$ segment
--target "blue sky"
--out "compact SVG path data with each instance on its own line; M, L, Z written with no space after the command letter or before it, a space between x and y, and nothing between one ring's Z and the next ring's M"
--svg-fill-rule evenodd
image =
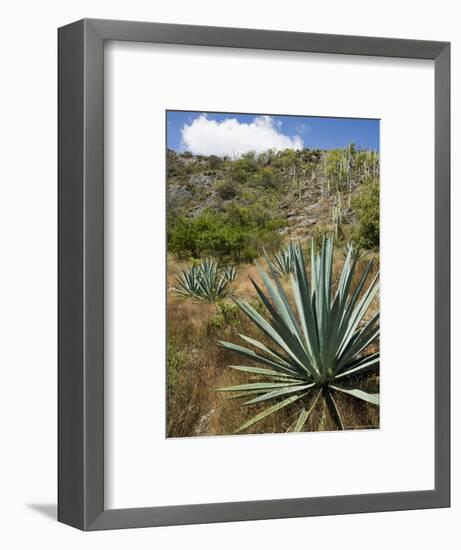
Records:
M363 119L324 117L220 113L211 113L184 111L167 111L167 138L168 148L178 151L188 150L197 154L237 155L250 150L260 152L268 148L280 149L291 148L299 149L303 147L308 148L328 149L345 147L352 143L367 149L379 150L379 119Z

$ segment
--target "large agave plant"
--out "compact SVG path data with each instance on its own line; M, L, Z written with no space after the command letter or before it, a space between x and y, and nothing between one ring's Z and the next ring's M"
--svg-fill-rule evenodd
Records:
M180 272L176 278L173 287L174 294L184 297L191 297L198 300L211 302L215 302L230 296L232 292L232 288L230 284L236 277L237 271L235 267L224 268L220 268L218 262L211 258L207 258L200 263Z
M372 266L371 260L355 284L353 280L357 265L357 257L351 247L346 255L337 286L333 282L332 274L333 258L333 239L323 239L319 254L312 241L310 277L301 247L295 249L294 274L290 275L292 302L283 287L277 274L269 262L269 275L258 266L260 275L266 289L266 293L252 280L255 289L267 312L264 317L244 300L236 298L235 302L269 340L268 344L241 334L241 339L251 347L220 341L221 346L262 366L231 365L230 368L256 375L259 380L231 387L220 388L216 391L232 392L232 397L249 397L246 405L268 403L268 407L238 428L237 433L285 407L298 401L300 409L289 431L302 431L312 411L324 401L338 429L345 429L335 396L341 392L372 404L379 405L379 396L361 390L353 384L359 374L379 369L379 352L366 354L366 348L379 337L379 312L366 319L367 312L378 292L378 274L371 278Z

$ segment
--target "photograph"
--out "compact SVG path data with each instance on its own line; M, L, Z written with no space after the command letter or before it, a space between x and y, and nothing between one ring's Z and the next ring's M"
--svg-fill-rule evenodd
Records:
M379 428L379 120L306 116L176 111L166 111L167 307L167 437L181 437L325 431Z

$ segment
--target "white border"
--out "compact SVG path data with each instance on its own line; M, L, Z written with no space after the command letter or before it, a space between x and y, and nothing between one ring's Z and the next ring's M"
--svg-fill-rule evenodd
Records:
M433 488L433 286L433 103L433 62L229 49L112 43L106 47L106 379L106 507L130 507L427 489ZM381 201L382 331L381 430L335 433L165 439L165 326L164 279L165 173L165 109L176 109L381 118ZM413 265L426 266L413 272Z

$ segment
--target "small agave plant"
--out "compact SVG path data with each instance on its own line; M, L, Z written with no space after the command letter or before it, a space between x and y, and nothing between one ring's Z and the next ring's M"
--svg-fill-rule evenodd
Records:
M299 248L299 245L291 242L276 253L273 260L270 264L274 272L280 277L286 277L295 272L295 257L296 249Z
M176 278L173 286L173 290L176 295L184 297L190 297L202 301L215 302L230 296L232 292L231 282L235 280L237 273L237 268L231 266L224 268L220 268L218 262L211 258L207 258L200 263L180 272Z
M324 401L338 429L343 431L344 425L335 397L340 392L379 406L379 395L365 392L355 386L356 375L379 370L379 353L366 353L367 349L379 336L379 312L366 321L365 317L378 292L379 274L372 277L372 260L367 266L355 285L353 281L357 265L357 257L351 246L345 259L337 286L333 284L332 272L333 260L333 239L324 239L318 254L312 240L310 278L302 250L298 245L295 250L294 273L289 276L293 305L276 272L269 262L270 275L257 266L267 294L252 280L253 285L267 312L264 317L243 299L234 301L269 340L268 344L241 334L242 339L249 347L221 341L219 345L262 366L231 365L230 368L257 376L259 381L217 389L217 391L232 392L232 398L249 397L245 405L268 403L268 407L238 428L236 433L246 429L270 415L296 402L300 403L300 410L288 431L301 432L312 411Z

